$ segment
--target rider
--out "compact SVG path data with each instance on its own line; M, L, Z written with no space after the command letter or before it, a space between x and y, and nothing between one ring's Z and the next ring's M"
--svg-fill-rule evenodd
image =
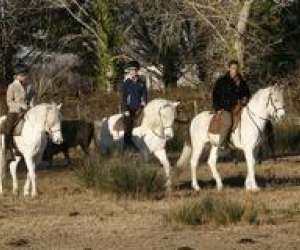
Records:
M125 124L124 133L124 142L126 146L132 146L133 144L131 139L132 129L133 131L134 122L138 114L143 109L147 102L147 88L145 82L140 78L139 74L140 64L136 61L130 61L127 65L125 71L126 74L122 83L121 89L122 101L121 107L123 112L128 112L128 115L125 115L124 126Z
M213 131L212 125L210 128L210 132L220 134L223 139L221 143L226 141L231 130L233 125L233 113L240 113L242 107L248 103L250 96L250 92L248 87L246 83L243 79L239 71L239 65L237 61L233 60L228 63L228 69L227 73L219 78L216 82L213 91L212 100L213 98L213 107L217 114L216 116L219 116L223 122L222 126L221 131Z
M23 116L28 109L34 105L34 98L35 94L32 85L28 83L27 70L24 68L17 70L15 75L14 80L8 87L7 92L7 100L8 112L7 117L5 122L0 129L0 133L6 134L6 140L9 147L12 142L13 131L18 122Z

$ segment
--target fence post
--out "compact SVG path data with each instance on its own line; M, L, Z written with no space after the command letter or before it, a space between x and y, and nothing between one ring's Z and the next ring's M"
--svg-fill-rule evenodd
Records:
M193 102L194 112L195 117L198 113L198 104L196 100L194 100Z

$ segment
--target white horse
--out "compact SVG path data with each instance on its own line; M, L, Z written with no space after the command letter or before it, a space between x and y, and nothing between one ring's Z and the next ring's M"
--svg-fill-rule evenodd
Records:
M283 93L283 87L276 85L259 90L254 96L253 96L246 107L242 111L240 124L237 127L231 134L231 143L237 148L243 151L246 159L247 167L247 176L245 182L246 189L254 191L259 190L255 178L255 150L262 140L262 135L265 125L268 120L273 120L276 122L282 120L285 115L285 111ZM208 132L209 125L213 116L210 112L204 111L199 114L192 120L190 128L190 143L186 142L184 146L180 157L177 163L177 167L182 167L190 160L192 184L192 188L197 191L200 189L197 180L196 171L199 159L206 144L211 144L210 154L208 160L208 164L211 170L213 177L216 181L217 189L221 190L223 186L222 180L217 170L216 165L219 151L218 138Z
M153 154L160 162L163 166L167 180L166 185L169 189L171 185L170 170L170 163L167 156L165 146L166 148L166 142L174 136L173 126L176 113L176 108L180 103L162 99L154 99L146 105L143 111L143 117L140 126L133 129L132 135L132 139L135 145L140 151L146 161L148 160L149 154ZM124 130L114 130L115 123L125 115L123 114L116 114L102 120L101 122L100 131L96 139L96 145L100 146L100 151L106 153L119 142L122 146L123 142ZM99 128L99 122L97 126Z
M63 139L61 131L61 116L60 109L62 105L50 104L41 104L32 108L25 114L24 119L25 119L21 134L20 136L14 136L13 139L18 150L22 155L22 156L16 155L14 160L10 162L9 166L13 182L13 192L17 193L18 189L18 185L16 173L18 165L23 156L26 164L28 172L27 173L27 178L24 187L24 196L29 195L31 185L31 196L35 196L37 195L35 170L36 166L41 160L44 151L47 144L47 133L53 142L54 143L59 144L63 142ZM6 164L5 153L5 135L0 135L1 139L0 149L1 153L0 158L0 193L2 193L2 173ZM6 116L0 117L0 124L6 120Z

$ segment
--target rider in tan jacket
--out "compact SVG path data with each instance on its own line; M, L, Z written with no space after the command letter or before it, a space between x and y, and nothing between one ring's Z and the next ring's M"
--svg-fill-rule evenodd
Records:
M34 105L34 99L35 93L34 93L32 85L28 84L27 75L25 71L21 71L15 75L15 80L8 86L7 95L7 100L8 112L6 121L0 129L0 133L6 134L8 136L12 136L14 128L27 110Z
M23 111L25 111L34 105L34 93L33 89L31 85L27 83L27 78L25 74L20 74L16 76L14 81L9 86L7 92L7 104L9 112L10 113L19 113Z

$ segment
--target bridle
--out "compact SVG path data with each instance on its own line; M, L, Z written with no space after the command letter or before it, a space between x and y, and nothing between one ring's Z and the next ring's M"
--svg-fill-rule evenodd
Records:
M270 104L271 106L274 110L274 115L275 113L274 117L278 118L278 111L283 110L285 110L284 106L280 107L278 107L276 106L272 97L273 96L272 93L269 93L268 99L266 103L266 107L267 109ZM247 107L248 115L251 117L249 118L254 118L251 116L254 116L262 120L267 121L271 121L271 119L269 118L262 117L259 115L255 114L255 112L254 112L249 108L249 104L247 104L246 109Z
M274 110L274 114L275 113L274 117L278 118L278 111L282 110L285 111L285 107L284 106L278 107L274 104L274 101L272 97L272 93L270 93L269 96L266 106L267 108L269 104L269 102Z
M56 128L50 127L47 126L48 117L49 109L47 108L46 114L45 118L44 125L45 130L50 137L53 138L55 133L56 133L60 132L61 134L61 129L60 127Z
M250 119L256 127L258 130L261 137L262 137L263 132L259 126L258 125L254 118L253 118L254 116L262 120L267 121L271 121L272 119L264 117L261 117L261 116L254 113L249 107L249 102L246 107L248 115ZM274 117L278 118L278 111L283 110L285 110L284 106L280 107L276 107L276 106L272 97L273 96L271 92L270 91L267 102L266 103L266 107L267 109L270 104L274 110Z
M158 137L162 139L166 139L165 132L166 129L168 129L172 128L172 125L166 126L165 127L163 121L162 117L161 110L167 107L171 107L171 105L167 103L167 104L164 105L160 107L158 111L160 124L163 130L163 135L157 133L155 130L151 129L151 132L157 136Z

